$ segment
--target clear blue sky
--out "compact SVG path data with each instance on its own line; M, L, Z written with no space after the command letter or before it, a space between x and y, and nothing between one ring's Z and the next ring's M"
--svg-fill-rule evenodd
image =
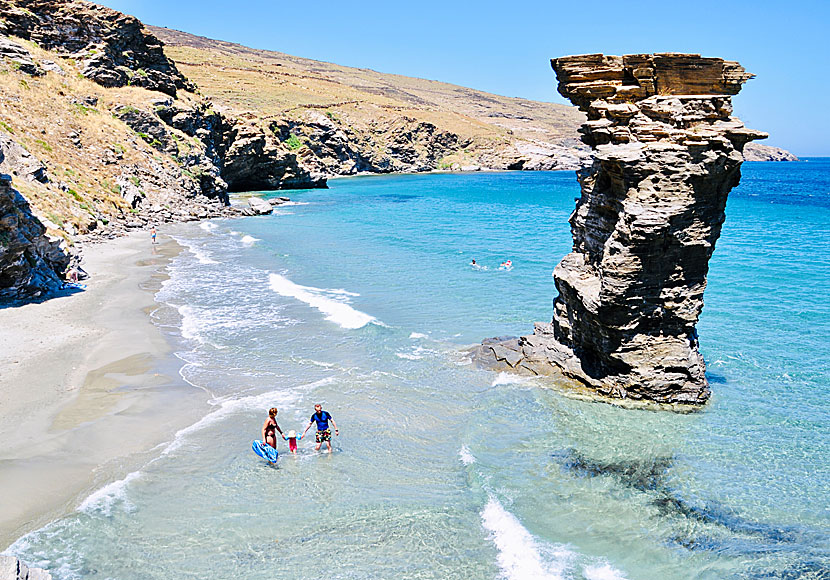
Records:
M100 3L136 16L147 23L247 45L345 65L449 82L499 94L562 103L548 59L564 55L598 52L609 54L656 52L691 52L737 60L756 76L735 99L735 111L749 127L770 132L769 144L783 147L801 156L830 156L830 58L827 39L830 28L830 2L699 0L678 3L671 0L634 2L593 0L507 2L503 0L397 2L393 0L329 1L104 0Z

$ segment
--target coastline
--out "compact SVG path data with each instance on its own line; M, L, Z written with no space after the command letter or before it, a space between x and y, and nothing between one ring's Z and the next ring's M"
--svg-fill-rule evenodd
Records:
M205 407L206 394L184 382L177 373L182 363L173 357L173 348L162 330L152 323L150 316L159 306L153 296L166 278L166 266L182 249L175 241L162 235L159 244L153 247L143 231L103 243L85 246L84 267L90 275L86 291L49 300L0 310L0 409L0 486L4 491L4 500L0 506L0 550L6 549L14 540L73 510L90 492L124 475L147 459L144 454L193 421Z

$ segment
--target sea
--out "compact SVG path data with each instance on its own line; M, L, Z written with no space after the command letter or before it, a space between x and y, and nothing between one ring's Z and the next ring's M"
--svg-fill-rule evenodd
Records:
M78 501L75 511L17 540L6 551L63 579L162 579L177 578L314 579L828 579L830 571L830 158L812 158L796 163L744 163L742 183L730 194L725 225L712 260L698 332L713 394L707 406L691 414L635 409L578 399L549 382L484 370L471 363L468 348L487 337L532 333L533 321L550 321L555 293L551 271L572 246L568 220L580 191L573 172L521 172L376 176L334 179L327 190L297 191L270 216L179 224L164 231L185 248L170 264L152 318L174 346L182 378L210 399L203 417L151 452L145 463ZM332 415L339 429L331 455L315 452L313 427L293 457L281 441L275 467L251 452L271 406L282 430L303 430L317 402Z

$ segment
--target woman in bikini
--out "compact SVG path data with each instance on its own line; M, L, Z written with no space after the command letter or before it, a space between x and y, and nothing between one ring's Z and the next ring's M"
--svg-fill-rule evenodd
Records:
M269 411L269 417L265 422L262 429L262 440L267 444L276 449L276 438L275 431L280 433L281 437L283 433L276 421L276 416L278 412L278 408L271 408Z

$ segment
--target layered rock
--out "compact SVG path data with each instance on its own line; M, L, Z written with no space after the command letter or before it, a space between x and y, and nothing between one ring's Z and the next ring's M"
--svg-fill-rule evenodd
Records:
M194 86L179 72L174 63L165 56L162 43L135 18L108 8L79 0L0 0L0 18L3 24L0 33L15 36L36 42L41 47L78 60L81 64L82 74L105 87L138 86L175 96L178 89L195 90Z
M607 56L598 54L560 58L551 61L559 82L559 92L586 113L588 119L581 128L582 140L593 149L593 163L577 172L582 194L570 219L574 249L556 266L554 277L559 296L555 299L552 323L536 323L534 334L511 341L490 341L482 346L479 354L501 366L529 373L562 375L610 397L644 399L665 403L704 403L710 394L695 326L702 309L708 264L723 225L728 192L739 183L743 145L766 134L748 129L732 115L731 98L751 76L738 63L686 54Z

